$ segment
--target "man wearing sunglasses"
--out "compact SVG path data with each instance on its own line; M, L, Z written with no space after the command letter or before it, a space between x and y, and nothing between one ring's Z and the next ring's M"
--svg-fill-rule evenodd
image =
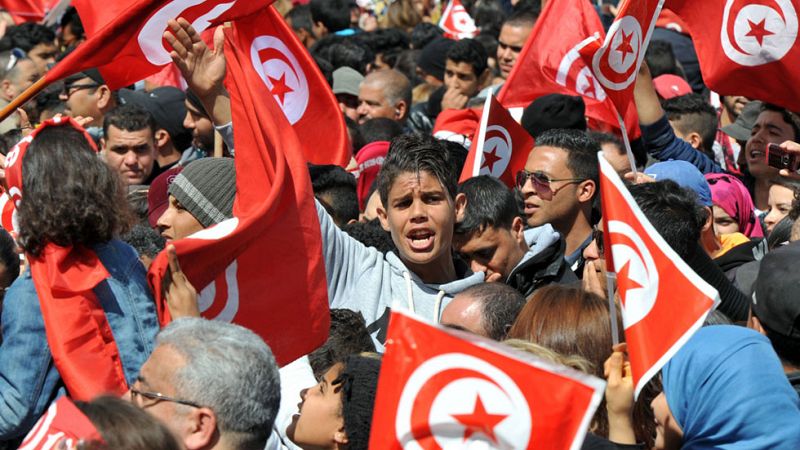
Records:
M101 128L103 124L105 114L113 109L119 104L118 93L109 89L100 73L95 69L90 69L68 77L64 81L64 86L59 98L66 103L68 115L72 117L90 117L94 120L85 126L92 136L98 139L102 133Z
M530 153L524 169L517 174L516 185L522 197L527 225L531 228L549 224L563 236L566 244L565 259L577 276L581 277L583 264L582 251L591 242L593 205L598 192L598 173L597 154L600 150L600 146L583 131L563 129L554 129L543 132L537 139L535 147Z

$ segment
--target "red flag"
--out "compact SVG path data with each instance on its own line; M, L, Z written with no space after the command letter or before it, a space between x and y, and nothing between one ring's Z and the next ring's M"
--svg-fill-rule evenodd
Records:
M560 366L556 366L492 341L423 322L407 313L392 311L374 408L372 428L369 448L382 449L418 448L427 449L457 448L574 449L580 448L592 416L603 396L605 383L597 378Z
M198 32L252 13L270 4L273 0L151 0L117 1L97 0L73 0L86 30L87 40L80 44L73 52L44 75L47 81L52 82L89 68L98 68L109 86L114 90L136 82L160 71L165 65L170 64L169 46L163 38L168 20L183 17L191 23Z
M68 397L64 396L51 404L47 411L37 422L21 444L18 450L46 450L63 448L68 449L77 448L79 441L86 441L104 445L104 440L94 425L74 404Z
M249 50L253 58L255 70L300 137L306 160L315 164L333 164L346 167L351 159L345 122L337 101L331 89L316 63L277 10L272 6L236 22L237 26L244 39L251 43Z
M491 94L486 100L479 129L466 160L459 183L472 177L480 175L490 175L501 180L512 189L515 185L515 174L524 168L529 153L534 145L534 141L527 131L516 122L509 113Z
M712 0L696 1L670 0L667 6L684 20L693 39L705 83L711 89L722 95L743 95L747 97L777 104L794 111L800 111L800 40L798 36L798 11L800 7L800 0Z
M606 256L607 271L616 271L623 321L634 383L637 397L643 387L680 348L703 323L707 315L719 302L718 292L695 273L658 233L642 212L611 165L599 154L601 200L606 243L610 243L611 260Z
M477 35L479 31L471 17L462 4L460 0L451 0L444 11L439 22L439 27L445 32L445 36L454 39L471 38Z
M308 170L296 135L255 69L260 62L251 51L251 41L236 25L226 31L225 54L228 66L227 88L231 96L234 130L237 191L233 211L234 218L174 243L185 274L195 287L207 286L200 294L200 306L204 317L233 322L254 330L270 345L279 363L283 365L315 349L327 339L329 322L327 290L320 232ZM150 267L149 280L156 296L159 316L164 324L171 320L161 290L161 281L167 269L166 253L162 252Z
M602 46L598 46L596 40L579 51L586 62L591 61L591 70L593 75L606 92L621 117L625 117L633 101L633 91L634 83L645 54L652 32L665 0L627 0L621 7L605 38Z
M549 94L581 95L586 105L586 117L619 129L619 122L613 106L605 101L608 96L578 52L590 45L598 46L605 36L601 22L591 3L585 0L560 0L548 2L536 23L508 78L498 94L498 99L503 106L510 109L527 107L536 98ZM640 135L637 115L631 98L628 113L624 117L629 137L635 138Z
M45 5L43 0L2 0L0 3L0 7L7 11L12 17L17 25L26 22L40 22L44 17L46 12Z
M481 115L481 108L471 108L467 109L445 109L438 115L433 130L433 136L438 139L456 142L467 148L471 147L474 136L476 131L479 127Z

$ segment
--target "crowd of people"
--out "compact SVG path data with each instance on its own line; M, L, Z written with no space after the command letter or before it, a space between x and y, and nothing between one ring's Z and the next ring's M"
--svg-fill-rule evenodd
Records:
M437 26L445 4L432 0L280 0L273 2L328 82L346 123L352 157L349 167L308 164L319 222L331 317L328 341L311 353L279 369L270 347L255 333L238 325L200 318L197 290L183 275L171 243L232 218L237 178L230 101L222 83L225 76L225 53L208 49L187 21L170 21L165 37L183 84L173 85L156 76L119 90L110 89L99 70L88 69L53 84L0 124L5 196L17 204L13 220L2 219L0 234L0 288L2 303L0 354L0 447L16 448L57 398L70 396L103 438L76 441L74 448L165 449L367 449L391 308L403 307L426 320L506 344L512 348L608 381L604 399L591 420L583 449L800 449L800 296L800 273L793 267L800 255L800 174L769 166L766 156L770 143L800 157L800 115L781 106L735 95L720 96L705 87L689 34L657 26L635 82L634 97L641 133L628 149L613 129L588 126L584 98L555 93L532 100L519 122L535 141L533 148L513 148L528 156L512 187L486 174L458 183L479 124L478 108L507 81L537 20L548 0L461 0L478 29L473 38L454 39ZM619 308L611 309L607 269L599 183L598 152L609 161L652 226L697 275L719 292L720 303L698 330L635 398L627 351ZM71 6L55 22L14 24L7 12L0 47L0 106L13 100L86 39L81 19ZM166 250L171 265L165 291L173 321L161 329L147 275L152 260ZM118 390L96 398L84 398L85 380L106 377ZM604 3L596 11L607 27L617 7ZM476 430L469 438L488 447L495 439Z

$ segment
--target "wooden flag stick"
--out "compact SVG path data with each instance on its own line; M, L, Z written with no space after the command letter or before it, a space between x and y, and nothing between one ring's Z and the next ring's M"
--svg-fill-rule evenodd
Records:
M46 76L43 76L27 89L14 99L5 107L0 112L0 123L17 111L16 110L33 98L50 84L50 80L48 80Z

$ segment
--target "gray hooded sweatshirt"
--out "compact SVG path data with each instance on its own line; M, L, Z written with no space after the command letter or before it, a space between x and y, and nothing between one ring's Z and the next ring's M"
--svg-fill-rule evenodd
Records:
M475 273L462 279L443 284L427 284L407 268L397 255L392 252L382 253L373 247L367 247L338 228L323 207L316 202L319 217L330 307L351 309L362 313L378 350L382 352L390 309L395 303L428 320L438 323L443 309L456 294L471 286L484 281L484 272Z

